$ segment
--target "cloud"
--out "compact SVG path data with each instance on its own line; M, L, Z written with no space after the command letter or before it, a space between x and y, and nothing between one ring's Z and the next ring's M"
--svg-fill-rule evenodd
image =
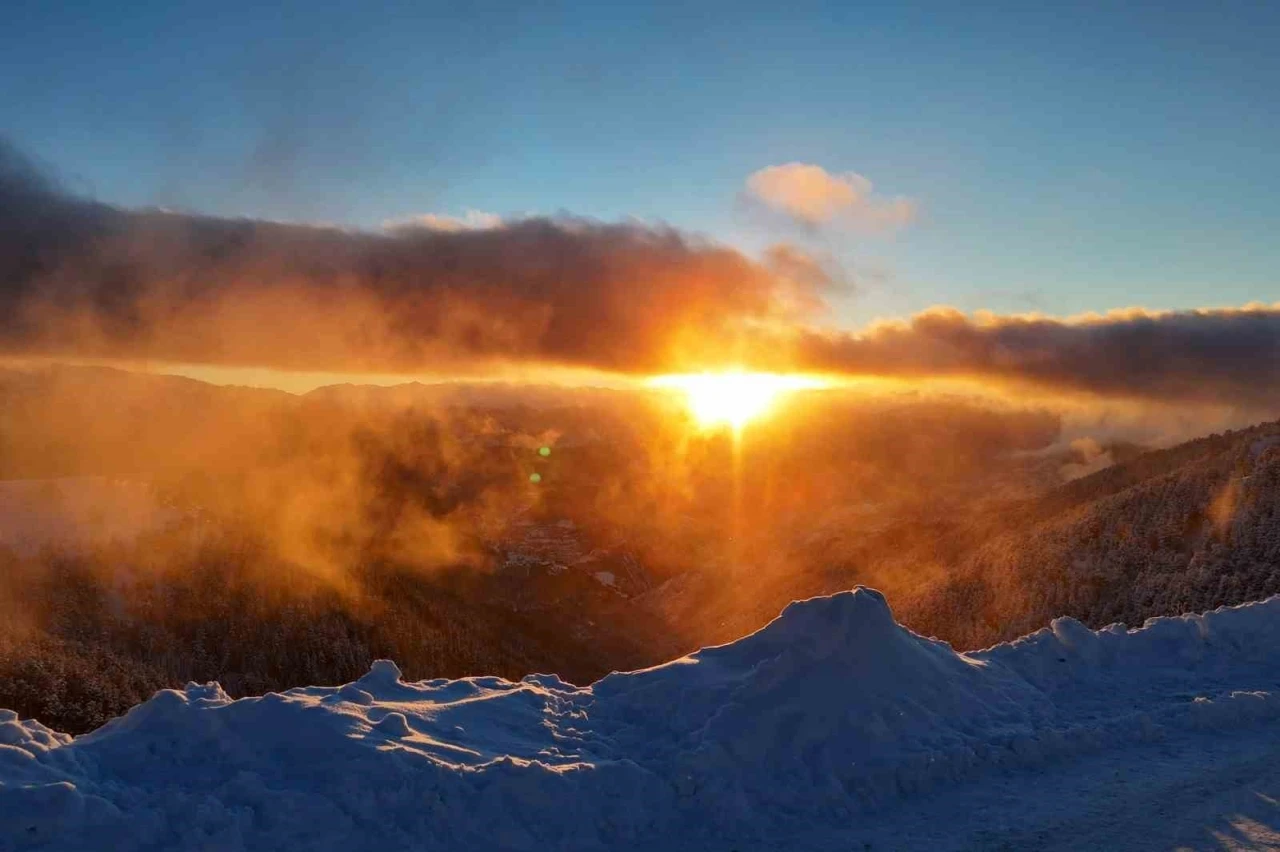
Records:
M765 266L776 276L777 282L775 299L788 306L784 312L791 316L817 314L826 306L821 297L835 293L848 294L854 291L853 283L839 261L828 255L818 255L788 243L778 243L767 248L762 259Z
M1071 481L1091 474L1111 466L1114 462L1113 454L1109 449L1105 449L1095 438L1086 436L1071 441L1069 446L1073 459L1059 467L1059 473L1064 481Z
M468 208L462 216L454 216L445 214L427 213L405 219L386 220L383 224L383 229L390 231L417 228L435 231L452 232L475 230L485 230L500 227L503 223L503 218L496 214Z
M665 226L558 217L504 221L491 227L453 230L416 227L373 233L303 225L117 208L69 196L13 150L0 145L0 355L146 360L307 371L478 374L516 365L557 365L638 375L736 366L908 379L967 379L1001 387L1124 399L1173 401L1274 410L1280 397L1280 304L1161 312L1132 309L1076 318L965 313L943 307L855 332L815 326L829 296L849 286L838 264L790 245L773 246L760 259Z
M903 321L882 322L861 333L800 331L788 343L793 363L838 373L881 376L970 378L1068 393L1147 400L1168 400L1253 407L1275 411L1280 390L1280 305L1253 304L1238 308L1156 311L1134 308L1070 319L1031 315L965 314L952 308L935 308Z
M887 199L875 195L871 181L861 175L852 172L833 174L816 165L794 162L762 169L751 174L746 180L746 195L750 199L805 226L814 227L841 223L875 231L889 230L907 224L916 217L916 204L910 199L899 197Z
M722 351L750 324L794 321L822 307L824 290L835 284L823 267L794 248L766 263L662 225L615 224L565 217L506 220L486 228L409 227L374 233L245 219L226 219L153 210L129 211L69 196L13 150L0 147L0 353L146 359L289 369L393 372L474 369L512 361L582 366L630 373L658 369L707 350Z

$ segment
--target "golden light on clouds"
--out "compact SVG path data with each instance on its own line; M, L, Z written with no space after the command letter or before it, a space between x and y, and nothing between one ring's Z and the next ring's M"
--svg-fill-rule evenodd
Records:
M735 370L731 371L667 375L655 377L648 382L652 386L671 389L683 395L690 412L699 425L704 427L729 426L736 431L770 411L781 396L794 391L826 387L830 383L818 377L795 374L778 374Z

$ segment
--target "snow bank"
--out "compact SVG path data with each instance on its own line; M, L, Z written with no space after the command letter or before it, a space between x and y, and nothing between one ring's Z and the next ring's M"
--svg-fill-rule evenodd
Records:
M958 778L1187 731L1246 725L1280 716L1280 598L1200 615L1151 620L1142 630L1090 630L1067 618L1016 642L965 655L897 625L880 593L863 589L794 604L756 634L648 670L610 675L588 688L574 687L551 675L405 683L394 663L379 660L361 680L338 687L310 687L232 702L215 683L165 691L91 734L73 738L0 714L0 849L71 849L413 848L596 849L643 846L704 848L718 838L761 839L805 825L844 825L882 802Z

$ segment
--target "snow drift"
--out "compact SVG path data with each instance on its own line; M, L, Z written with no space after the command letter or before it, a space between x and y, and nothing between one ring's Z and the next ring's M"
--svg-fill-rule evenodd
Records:
M1199 615L1152 619L1139 631L1113 627L1095 632L1068 618L1012 643L965 655L897 625L880 593L862 589L791 604L778 618L751 636L646 670L611 675L586 688L543 674L512 682L494 677L404 683L395 664L379 660L361 680L338 687L309 687L232 702L216 683L165 691L94 732L74 739L4 711L0 716L0 849L419 848L597 849L646 846L704 848L716 839L785 836L799 826L844 825L898 797L974 775L1163 736L1172 731L1231 727L1280 716L1280 598Z

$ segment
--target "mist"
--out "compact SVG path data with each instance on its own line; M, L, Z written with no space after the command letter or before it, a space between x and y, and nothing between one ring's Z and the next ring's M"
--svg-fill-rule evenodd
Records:
M0 382L0 477L55 482L84 476L144 485L161 516L137 541L146 558L127 558L127 571L172 576L210 541L247 548L242 577L276 586L287 576L298 594L323 589L358 601L372 572L403 571L426 578L501 575L506 554L528 524L570 523L586 550L627 555L643 564L647 580L633 595L680 575L696 574L711 585L760 595L760 607L772 606L769 583L827 560L839 539L963 494L1020 494L1056 468L1052 458L1030 475L1026 458L1049 451L1061 434L1061 414L960 399L873 396L838 390L797 393L777 412L736 439L727 431L698 428L678 398L657 391L513 386L411 385L392 388L327 388L299 396L273 390L215 386L188 379L80 366L5 371ZM698 642L702 624L686 624L676 632L680 642ZM100 570L123 570L107 559Z

